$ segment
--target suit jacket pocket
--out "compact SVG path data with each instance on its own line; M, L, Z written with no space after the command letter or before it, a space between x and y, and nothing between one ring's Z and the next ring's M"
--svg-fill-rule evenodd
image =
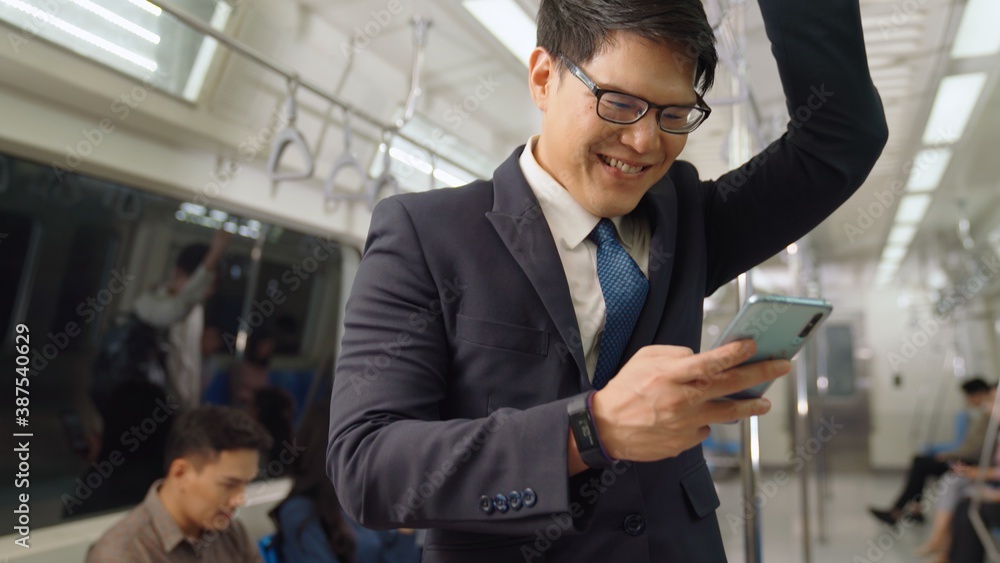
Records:
M456 332L457 338L476 344L537 355L546 355L548 348L548 333L542 330L471 317L461 314L457 314Z
M688 471L681 477L680 482L691 508L698 518L702 518L716 510L721 504L706 463L704 462Z

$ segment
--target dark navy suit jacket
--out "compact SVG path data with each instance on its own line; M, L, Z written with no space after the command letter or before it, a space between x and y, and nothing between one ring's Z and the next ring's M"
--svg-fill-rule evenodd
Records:
M364 254L346 309L345 329L333 392L328 467L345 510L367 527L430 528L422 561L434 563L532 561L725 562L716 509L720 505L700 447L656 463L619 463L612 469L567 477L567 402L590 388L568 286L550 230L517 162L523 146L496 170L493 179L458 188L388 198L375 208ZM637 206L651 224L650 292L621 364L642 346L665 343L699 349L704 297L739 274L766 259L814 228L862 184L888 137L882 107L868 73L857 0L759 0L793 120L787 133L747 164L715 181L702 181L692 165L678 160Z

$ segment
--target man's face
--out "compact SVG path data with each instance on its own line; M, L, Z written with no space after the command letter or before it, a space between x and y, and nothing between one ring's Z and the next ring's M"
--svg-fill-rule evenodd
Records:
M638 122L628 125L613 124L602 119L596 113L597 98L577 77L564 70L557 70L554 56L537 47L531 58L529 82L535 102L543 112L542 132L535 151L536 160L589 212L598 217L611 217L623 215L633 210L644 193L663 176L685 146L688 135L666 133L658 127L656 110L650 109ZM684 54L665 44L654 43L624 32L615 32L606 47L589 62L574 61L598 87L634 95L654 104L695 106L694 66ZM606 163L609 157L642 168L638 173L628 173Z
M242 449L221 451L214 459L202 459L199 470L195 459L177 460L188 464L178 477L178 488L181 493L182 513L187 522L182 524L196 525L203 530L225 530L229 525L236 509L245 503L245 488L258 472L259 453L255 450Z

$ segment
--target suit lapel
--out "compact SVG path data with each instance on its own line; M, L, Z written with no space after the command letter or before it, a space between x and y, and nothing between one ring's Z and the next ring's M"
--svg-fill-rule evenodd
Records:
M629 341L623 353L620 365L624 364L640 348L652 343L664 312L671 279L676 244L677 222L677 208L676 189L669 177L665 177L644 195L639 207L645 212L650 225L651 233L649 255L649 289L645 303Z
M584 384L588 381L585 362L577 320L564 270L550 230L535 196L523 175L519 163L519 158L524 147L520 147L494 173L494 208L486 215L512 256L517 262L529 280L556 326L565 345L561 357L567 351L572 355Z

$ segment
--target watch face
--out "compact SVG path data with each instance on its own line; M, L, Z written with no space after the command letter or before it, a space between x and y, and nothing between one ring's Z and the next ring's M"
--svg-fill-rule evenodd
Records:
M595 441L592 434L590 422L586 412L574 416L573 422L576 428L575 432L577 439L578 447L593 447ZM579 444L581 436L585 440L586 444Z

